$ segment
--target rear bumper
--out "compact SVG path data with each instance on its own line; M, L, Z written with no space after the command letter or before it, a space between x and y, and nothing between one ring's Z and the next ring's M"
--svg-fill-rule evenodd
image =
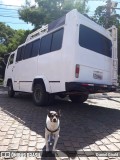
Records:
M73 91L78 92L82 92L87 93L85 92L90 93L98 93L109 92L116 91L117 87L115 86L110 85L98 84L90 84L86 83L74 82L67 82L65 83L66 91L69 92L75 92Z

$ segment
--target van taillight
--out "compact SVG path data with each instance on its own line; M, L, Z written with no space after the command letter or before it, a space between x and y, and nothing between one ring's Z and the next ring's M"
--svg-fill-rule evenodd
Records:
M75 71L75 77L78 78L79 77L80 65L78 64L76 64Z

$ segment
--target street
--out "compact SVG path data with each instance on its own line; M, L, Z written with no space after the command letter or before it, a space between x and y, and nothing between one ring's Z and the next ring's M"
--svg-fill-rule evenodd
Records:
M120 93L116 93L102 94L91 95L85 103L81 104L75 104L71 103L71 101L56 99L52 106L42 107L38 107L33 104L32 101L31 95L23 94L19 94L14 97L16 98L8 98L6 90L5 92L2 87L0 90L0 151L37 151L42 150L45 146L44 132L47 113L47 110L57 110L61 109L60 130L60 137L57 144L57 149L62 152L67 151L78 151L76 155L72 159L79 160L98 160L116 159L120 159L120 157L90 157L92 152L90 151L120 151ZM14 160L32 160L37 159L34 157L15 157ZM68 159L69 154L67 158L57 156L56 159ZM5 159L2 156L1 159Z

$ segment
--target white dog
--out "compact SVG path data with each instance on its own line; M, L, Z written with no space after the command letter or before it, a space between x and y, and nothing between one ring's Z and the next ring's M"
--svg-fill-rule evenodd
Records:
M46 122L45 135L46 147L46 151L49 151L48 142L50 141L51 137L54 138L54 143L52 151L54 152L55 151L57 142L59 137L60 127L60 121L59 119L60 115L60 111L56 112L57 111L49 111L48 116L47 114Z

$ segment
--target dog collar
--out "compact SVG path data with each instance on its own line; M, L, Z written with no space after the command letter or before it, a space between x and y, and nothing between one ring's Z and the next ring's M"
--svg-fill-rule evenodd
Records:
M53 133L59 130L60 127L58 125L58 128L56 130L52 131L48 129L47 125L46 124L46 128L49 132Z

